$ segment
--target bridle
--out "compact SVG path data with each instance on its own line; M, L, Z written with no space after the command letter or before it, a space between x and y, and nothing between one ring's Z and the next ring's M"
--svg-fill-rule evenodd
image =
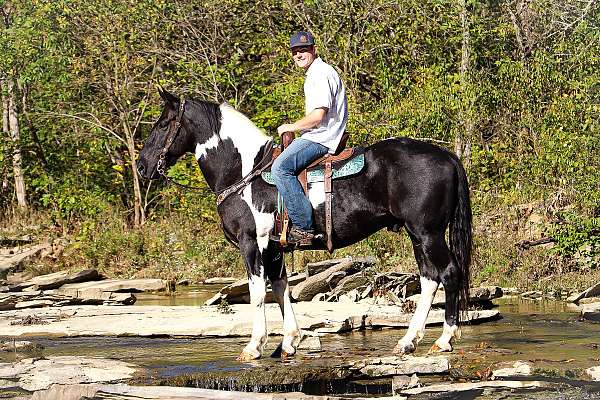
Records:
M269 140L265 145L266 149L265 153L262 158L250 172L239 181L221 191L217 195L217 207L228 197L234 193L238 193L273 163L272 153L273 155L273 141ZM169 178L166 174L164 168L166 164L166 155L177 136L181 127L181 122L184 112L186 100L181 98L178 114L174 123L170 125L164 145L159 156L156 171L168 181L180 187L188 189L205 191L206 187L194 187L178 183ZM266 160L267 162L261 166Z
M168 179L166 176L164 168L165 164L165 159L166 155L179 132L181 127L181 120L184 113L185 105L186 101L182 98L180 101L179 111L174 124L170 124L169 130L162 150L160 154L156 169L159 174Z

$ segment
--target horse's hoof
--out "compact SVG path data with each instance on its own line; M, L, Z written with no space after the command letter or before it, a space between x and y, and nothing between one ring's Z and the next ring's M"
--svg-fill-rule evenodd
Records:
M393 354L400 355L409 354L414 352L415 351L415 347L413 343L412 342L408 343L409 344L405 343L398 342L398 343L393 350Z
M273 352L271 355L271 358L280 358L283 360L285 360L295 355L295 350L289 351L287 351L282 349L282 345L280 344Z
M449 343L445 345L439 345L438 343L434 343L428 352L428 354L432 354L446 352L450 352L452 351L452 347Z
M257 352L252 352L245 350L236 358L237 361L244 362L255 360L260 358L260 352L256 351Z

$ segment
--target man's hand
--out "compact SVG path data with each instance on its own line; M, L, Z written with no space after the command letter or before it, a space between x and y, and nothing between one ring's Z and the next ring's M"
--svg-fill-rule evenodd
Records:
M289 132L295 132L297 129L294 124L281 124L277 129L279 136L282 136L284 133Z

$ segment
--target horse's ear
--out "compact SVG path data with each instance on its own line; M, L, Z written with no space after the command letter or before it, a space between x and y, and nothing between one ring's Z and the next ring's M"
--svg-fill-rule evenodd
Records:
M174 105L178 104L180 98L172 94L165 89L160 86L159 85L158 90L159 94L163 100L167 103Z

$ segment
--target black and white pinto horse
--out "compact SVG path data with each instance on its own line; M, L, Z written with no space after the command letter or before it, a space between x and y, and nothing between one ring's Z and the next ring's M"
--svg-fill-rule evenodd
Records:
M431 352L452 351L451 341L459 334L459 314L467 306L471 247L471 209L466 174L457 157L446 150L431 144L406 138L394 138L378 142L365 148L365 170L360 174L348 179L336 180L334 184L333 244L336 249L358 242L384 227L397 232L404 226L411 240L420 274L421 295L408 329L395 348L394 353L411 353L423 336L426 320L435 294L441 282L445 289L445 321L442 334L431 348ZM160 90L165 105L140 154L137 171L144 178L157 179L186 152L194 152L207 183L216 194L239 182L260 164L273 141L243 115L227 104L220 105L200 100L184 100ZM294 354L300 338L300 332L292 306L282 250L278 243L268 240L273 229L276 206L276 189L257 177L241 190L230 195L217 207L225 236L239 248L247 269L251 301L255 308L251 339L237 359L244 361L259 358L267 339L265 310L266 278L271 281L273 293L283 315L284 336L274 355L288 356ZM313 206L317 231L324 232L324 187L322 182L310 185L309 198ZM444 237L449 226L449 247Z

